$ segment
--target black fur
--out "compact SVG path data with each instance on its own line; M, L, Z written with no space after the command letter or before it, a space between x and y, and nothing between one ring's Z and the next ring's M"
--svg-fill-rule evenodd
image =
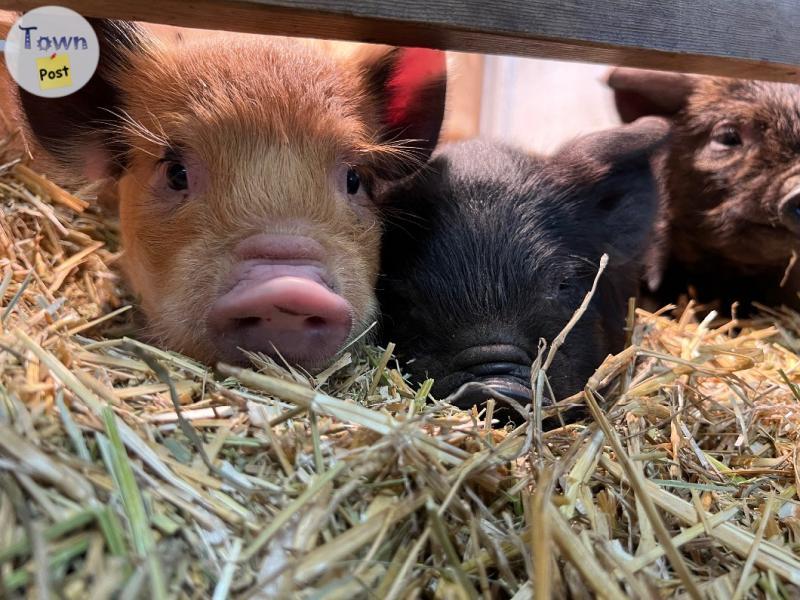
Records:
M650 130L635 136L631 126L583 138L547 161L504 146L476 141L447 146L433 158L428 169L394 189L389 197L378 295L382 306L382 340L396 342L400 357L415 360L408 366L415 378L435 377L434 395L444 398L466 382L499 375L529 387L530 367L542 338L550 343L570 319L592 284L604 251L612 257L589 309L568 338L548 372L557 400L578 391L607 354L622 349L627 299L636 294L642 252L656 212L656 192L648 161L649 152L665 136L666 124L651 120ZM499 370L481 364L504 364Z

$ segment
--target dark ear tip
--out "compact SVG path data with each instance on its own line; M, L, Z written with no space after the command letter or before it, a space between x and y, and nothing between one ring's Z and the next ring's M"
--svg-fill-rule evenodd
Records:
M616 84L619 77L618 74L621 68L619 67L610 67L601 77L601 82L611 89L616 89Z
M437 91L443 99L446 92L447 80L447 69L446 52L440 50L425 48L407 47L409 48L395 48L392 73L390 80L390 85L420 90L426 88Z
M621 127L621 132L625 132L633 137L628 137L630 149L636 152L642 152L648 155L652 153L662 146L668 140L671 130L671 123L667 118L649 115L648 116L640 117L634 121Z
M447 73L446 53L440 50L411 47L391 47L380 52L369 52L362 63L365 71L367 91L373 98L378 109L379 140L384 141L403 140L410 157L391 156L385 165L377 165L380 178L396 179L411 173L424 164L437 144L444 115L446 99Z

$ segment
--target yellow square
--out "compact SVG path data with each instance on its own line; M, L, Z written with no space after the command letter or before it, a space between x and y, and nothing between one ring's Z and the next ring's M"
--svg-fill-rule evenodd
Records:
M71 68L68 54L64 53L36 59L40 89L45 90L72 86L71 73Z

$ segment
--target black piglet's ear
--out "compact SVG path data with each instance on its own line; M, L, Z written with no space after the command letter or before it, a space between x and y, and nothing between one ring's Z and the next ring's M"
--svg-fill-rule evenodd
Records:
M443 51L419 48L392 48L376 57L372 55L363 61L368 95L374 103L380 134L379 142L398 144L403 150L395 160L384 161L379 169L381 176L390 179L409 174L412 170L427 161L437 144L444 115L446 95L446 57Z
M96 33L99 44L99 60L97 70L88 83L75 93L59 98L43 98L19 89L21 107L30 131L40 146L50 153L62 167L89 180L117 175L122 167L120 160L125 151L118 137L109 131L110 122L114 120L121 101L117 77L126 67L132 52L144 48L145 36L140 27L130 22L95 19L89 19Z
M639 119L632 123L608 130L592 133L583 137L579 145L581 154L588 159L619 168L633 163L648 164L651 157L668 140L670 133L670 121L661 117L648 116Z
M575 224L577 237L593 241L598 245L596 252L608 252L615 264L640 258L648 242L657 213L658 202L657 183L651 166L656 154L669 137L670 125L668 120L658 117L645 117L631 124L587 135L572 142L556 153L550 162L549 170L560 184L579 191L565 207L572 215L570 222Z

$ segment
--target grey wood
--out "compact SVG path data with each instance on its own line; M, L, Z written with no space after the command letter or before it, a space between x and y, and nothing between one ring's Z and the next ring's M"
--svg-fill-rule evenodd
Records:
M546 57L775 80L800 81L800 0L569 0L500 0L490 3L474 0L447 1L399 0L161 0L156 2L129 0L59 0L59 4L71 7L85 15L126 18L187 26L443 48L457 50ZM0 0L1 7L26 10L42 3L35 0Z

